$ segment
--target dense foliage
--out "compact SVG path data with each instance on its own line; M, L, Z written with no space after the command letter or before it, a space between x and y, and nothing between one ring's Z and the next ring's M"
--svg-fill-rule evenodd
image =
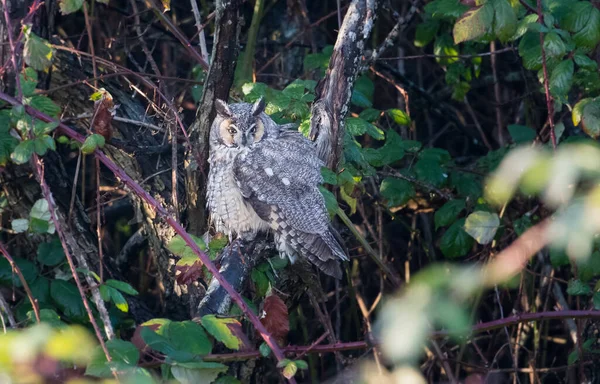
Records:
M270 253L253 267L241 293L244 301L233 306L228 316L181 316L155 304L199 289L204 293L216 272L198 258L200 253L216 263L231 239L218 234L183 236L165 216L181 221L187 218L177 207L177 187L161 185L162 190L174 189L175 199L167 202L146 179L125 180L105 159L118 159L136 146L135 138L120 137L115 128L123 95L106 79L136 72L139 78L118 83L156 118L138 123L171 144L164 156L176 160L167 171L180 178L191 165L177 163L178 146L190 150L189 135L180 128L191 127L207 75L205 63L178 60L185 48L178 35L195 44L198 21L190 17L190 3L148 2L148 14L139 2L60 0L56 29L63 40L36 31L32 15L40 11L37 0L5 44L0 119L0 313L5 332L0 338L0 370L17 382L62 382L77 378L131 382L230 383L284 379L318 382L342 373L344 366L363 374L365 382L416 380L412 382L500 379L582 381L596 376L597 320L600 316L600 151L600 74L599 70L600 4L595 0L450 0L382 2L356 78L344 122L343 158L336 169L322 168L324 194L330 215L340 228L351 257L343 280L295 278L288 261ZM248 22L242 29L243 46L230 95L233 101L253 102L265 97L267 113L280 124L290 124L311 137L311 108L331 64L337 30L347 8L347 1L316 4L257 0L241 7ZM52 79L64 69L60 55L80 54L79 60L94 62L91 78L66 84L84 88L87 115L79 116L69 100L52 96L65 85ZM132 261L121 263L117 257L144 224L158 217L175 229L161 245L173 258L173 266L158 257L150 241L133 253ZM99 243L99 261L91 262L74 250L71 220L75 200L93 220L88 231ZM70 194L62 202L45 174L47 160L65 163ZM213 3L201 1L194 14L206 16L198 56L211 43ZM131 192L144 202L119 212L112 223L101 215L113 198L129 201ZM118 15L126 30L113 31L100 27L101 18ZM165 289L157 275L162 262L180 293ZM274 341L254 330L257 316ZM138 316L131 308L146 307L150 316ZM6 10L3 24L10 35L11 16ZM163 53L148 52L150 42L163 48ZM36 190L20 179L36 179ZM140 23L152 33L142 38ZM138 39L135 47L127 47L129 38ZM155 201L140 195L146 188Z

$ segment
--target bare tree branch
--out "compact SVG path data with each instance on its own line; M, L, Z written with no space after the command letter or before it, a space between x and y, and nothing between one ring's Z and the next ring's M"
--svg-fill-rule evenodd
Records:
M361 66L365 42L369 36L374 23L376 0L353 0L349 7L339 32L326 75L319 85L317 91L317 98L312 108L311 129L310 133L311 139L316 141L318 153L330 168L336 168L341 158L345 130L344 120L348 112L354 82Z

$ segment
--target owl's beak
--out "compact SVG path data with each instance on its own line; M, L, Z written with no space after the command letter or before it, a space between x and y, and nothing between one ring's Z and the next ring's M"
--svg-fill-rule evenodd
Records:
M244 133L243 135L242 133L241 143L244 147L247 143L247 138Z

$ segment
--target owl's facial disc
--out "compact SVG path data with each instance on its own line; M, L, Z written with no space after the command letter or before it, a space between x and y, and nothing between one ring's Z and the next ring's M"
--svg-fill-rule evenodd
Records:
M263 122L260 118L242 119L229 118L222 121L219 127L220 135L220 140L226 147L241 148L250 146L259 141L264 137L265 129Z

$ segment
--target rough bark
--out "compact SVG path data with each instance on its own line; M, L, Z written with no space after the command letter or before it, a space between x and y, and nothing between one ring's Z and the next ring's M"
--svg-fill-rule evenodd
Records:
M202 97L196 114L196 118L191 128L190 136L193 147L188 155L187 174L187 197L188 231L193 234L200 235L206 230L207 220L205 199L208 170L209 134L211 124L216 115L216 111L214 107L216 99L228 100L230 89L233 83L239 48L240 17L239 10L242 0L216 0L216 14L214 39L210 65L204 85ZM199 159L200 165L195 160Z
M310 136L316 142L319 155L331 169L336 169L342 157L343 142L345 133L344 121L347 114L355 79L361 67L365 43L369 36L374 23L375 16L376 0L353 0L349 7L339 32L325 77L319 84L317 91L317 97L312 108L312 112Z

